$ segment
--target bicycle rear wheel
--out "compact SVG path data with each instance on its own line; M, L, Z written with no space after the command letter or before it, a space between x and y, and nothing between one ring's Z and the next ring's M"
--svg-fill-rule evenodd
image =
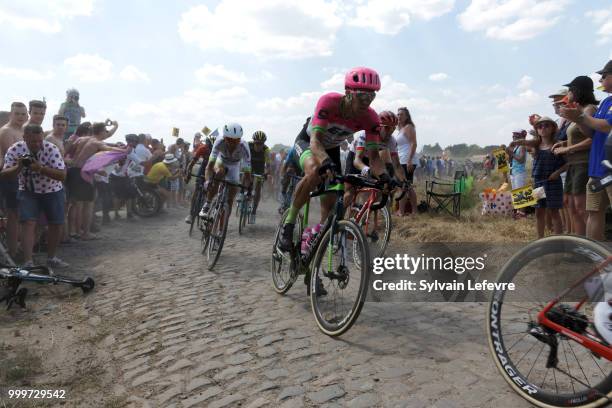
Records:
M226 235L229 221L230 209L227 203L224 203L214 219L207 248L207 253L208 269L212 270L217 262L221 253Z
M604 283L612 272L612 264L593 278L565 293L610 255L609 250L599 243L581 237L569 236L553 236L533 242L515 254L503 267L498 278L498 283L514 283L516 287L513 291L500 289L494 292L487 311L486 324L489 347L499 371L505 379L516 392L531 403L541 407L598 407L608 404L612 395L612 362L595 354L583 346L579 336L600 339L593 327L593 308L597 302L609 297ZM565 335L539 324L538 313L557 296L559 300L545 317L579 335L570 334Z
M363 230L352 221L340 220L336 225L336 230L332 238L331 230L326 231L319 244L312 265L310 284L311 302L312 310L319 328L326 334L330 336L338 336L346 332L357 320L366 298L369 282L369 270L371 263L369 248ZM321 294L324 287L327 295Z
M280 238L280 233L285 220L289 211L285 211L278 225L275 235L271 259L271 267L272 281L274 289L277 293L282 294L286 293L292 286L295 282L297 278L297 273L294 258L299 255L292 253L298 250L296 243L299 243L301 238L301 214L297 219L293 237L294 245L294 249L291 254L284 253L278 249L278 241Z

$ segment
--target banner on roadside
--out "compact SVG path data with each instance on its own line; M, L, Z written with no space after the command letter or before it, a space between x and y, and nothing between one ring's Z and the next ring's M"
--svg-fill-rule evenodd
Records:
M514 209L518 209L535 205L537 203L537 199L533 193L533 185L528 185L521 188L511 190L512 196L512 204Z
M495 156L497 164L498 172L503 173L507 173L509 170L508 162L508 158L506 152L503 148L500 148L493 151L492 154Z

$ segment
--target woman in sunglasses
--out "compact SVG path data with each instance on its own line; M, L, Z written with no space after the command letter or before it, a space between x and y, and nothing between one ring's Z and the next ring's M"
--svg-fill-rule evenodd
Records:
M536 115L531 115L530 120L536 131L536 137L532 139L515 140L510 143L510 147L521 146L526 146L531 149L534 157L532 170L533 188L543 187L546 195L544 199L539 200L536 205L536 218L538 239L544 237L547 214L552 218L553 234L562 234L562 224L559 210L563 207L563 188L560 175L568 167L562 156L554 154L552 149L556 141L555 136L557 129L557 123L549 117L540 117Z

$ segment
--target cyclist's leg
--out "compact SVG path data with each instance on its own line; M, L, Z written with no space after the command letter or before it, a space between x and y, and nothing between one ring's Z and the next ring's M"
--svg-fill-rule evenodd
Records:
M218 190L219 184L216 180L224 177L225 173L225 169L222 162L219 157L215 162L213 169L213 176L211 181L207 188L205 199L201 210L199 215L202 217L206 217L210 208L211 202Z
M253 199L253 206L252 213L255 214L261 197L261 193L263 184L263 179L259 177L255 179L255 191Z
M237 165L225 166L225 177L224 179L230 182L236 183L240 183L240 164L235 164ZM234 198L239 188L232 186L228 191L228 200L229 208L231 209L233 205Z
M351 151L348 152L345 165L346 174L360 174L360 172L353 164L355 156L355 153ZM351 204L354 198L355 193L355 189L350 183L345 183L345 187L344 202L347 207Z
M337 198L335 194L329 194L321 197L321 223L324 223L334 206L336 202ZM325 150L329 157L336 166L337 169L341 169L340 151L340 147L338 145L337 147ZM319 184L317 182L313 189ZM318 174L318 167L317 169L316 169Z

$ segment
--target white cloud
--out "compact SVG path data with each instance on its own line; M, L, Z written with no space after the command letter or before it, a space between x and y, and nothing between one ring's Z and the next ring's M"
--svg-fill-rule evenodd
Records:
M344 84L345 74L341 73L335 73L332 77L326 80L321 83L321 88L325 90L341 90L344 88Z
M375 31L382 34L395 35L399 33L404 27L408 26L413 18L425 20L429 20L447 13L453 9L455 0L370 0L357 6L356 5L355 16L348 21L349 25L372 28Z
M586 13L586 16L592 19L594 25L599 26L597 32L598 40L596 41L600 44L604 44L608 43L612 41L612 7L606 9L593 10ZM612 53L611 56L612 59Z
M500 109L524 109L524 108L537 105L542 102L541 96L537 93L530 89L528 89L523 91L517 95L510 95L503 99L497 103L497 108Z
M306 2L299 0L263 0L255 2L245 2L241 0L222 0L212 11L205 5L195 6L183 14L178 27L179 35L183 41L194 44L205 51L215 49L270 58L301 58L331 55L336 32L343 22L338 15L337 3L320 0L313 0Z
M119 77L124 80L128 81L137 82L150 82L150 78L149 78L148 74L140 70L136 67L132 65L128 65L120 72Z
M75 77L82 82L100 82L108 80L112 77L112 73L113 63L101 57L97 54L78 54L64 60L64 64L68 69L70 75Z
M530 39L539 35L559 22L569 0L472 0L466 10L458 16L461 28L467 31L484 31L487 37L503 40L517 41Z
M428 76L431 81L444 81L444 80L448 79L448 75L445 73L435 73Z
M0 77L10 77L15 78L21 80L48 80L54 77L54 73L50 71L40 71L28 68L23 68L7 67L0 64Z
M218 65L206 64L195 72L196 78L200 84L212 86L225 86L229 84L236 84L245 83L247 79L246 75L242 72L233 71L224 67L223 65Z
M17 2L5 2L0 8L0 26L8 25L15 29L24 30L34 30L49 34L60 32L62 30L64 23L75 17L82 16L91 16L93 11L94 0L57 0L51 1L29 0L21 0Z
M525 90L530 89L533 83L533 78L527 75L524 75L519 81L517 88L521 90Z

